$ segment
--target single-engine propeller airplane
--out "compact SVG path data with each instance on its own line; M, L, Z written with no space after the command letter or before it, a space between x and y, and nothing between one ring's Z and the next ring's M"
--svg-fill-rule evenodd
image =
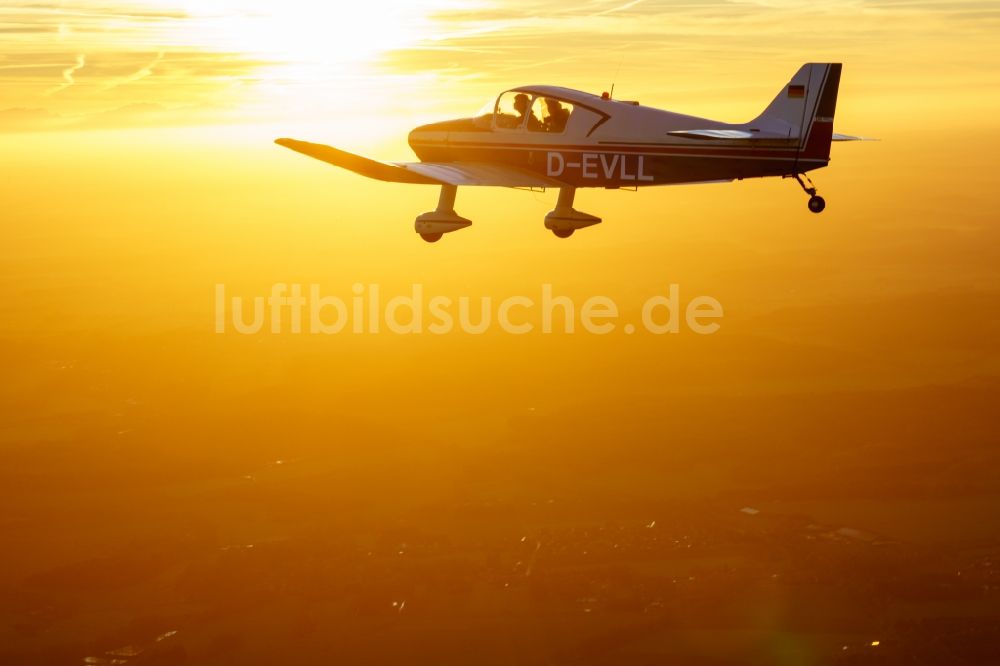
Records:
M740 180L746 178L781 176L794 178L809 196L808 209L814 213L823 212L826 203L805 173L828 165L831 141L864 140L860 137L832 133L842 65L838 63L812 63L803 65L759 116L747 123L730 124L643 106L638 103L549 85L531 85L507 90L475 116L420 126L410 132L409 143L420 162L383 163L320 144L282 138L276 144L374 179L392 182L439 185L441 189L436 210L417 216L414 229L428 242L439 241L443 234L466 228L472 223L453 210L458 186L497 186L517 188L559 188L557 207L545 216L544 225L558 237L567 239L575 230L601 223L601 218L572 208L577 187L617 188Z

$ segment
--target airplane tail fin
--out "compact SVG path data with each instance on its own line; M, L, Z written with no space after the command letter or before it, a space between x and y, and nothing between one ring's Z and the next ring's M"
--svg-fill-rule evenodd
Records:
M834 116L842 67L841 63L808 63L801 67L760 116L750 123L753 127L763 130L783 133L790 138L799 138L799 159L829 161Z

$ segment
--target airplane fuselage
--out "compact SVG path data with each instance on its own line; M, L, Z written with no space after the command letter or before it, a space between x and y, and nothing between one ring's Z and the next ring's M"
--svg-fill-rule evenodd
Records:
M523 127L516 129L501 129L487 119L464 118L416 127L409 135L409 144L421 162L502 164L531 171L554 181L554 185L613 188L634 187L791 175L827 166L829 155L818 149L832 132L832 122L817 119L806 137L727 141L671 136L667 132L706 127L724 130L760 131L753 123L728 124L548 86L528 86L514 91L554 99L574 106L574 121L562 133L532 132Z
M633 144L604 143L581 145L554 143L549 144L506 142L479 139L458 133L447 133L447 138L425 138L417 132L411 134L410 145L421 160L431 162L477 162L500 163L533 171L568 186L615 188L733 180L761 177L791 175L827 166L828 160L800 158L798 149L781 147L744 149L738 148L677 146L663 143Z

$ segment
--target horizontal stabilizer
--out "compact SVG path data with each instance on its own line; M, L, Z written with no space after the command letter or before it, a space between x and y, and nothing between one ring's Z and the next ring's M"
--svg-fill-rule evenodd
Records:
M667 131L668 135L694 139L711 140L782 140L793 138L781 133L739 129L691 129Z
M879 139L865 137L855 136L843 134L833 133L831 141L878 141Z

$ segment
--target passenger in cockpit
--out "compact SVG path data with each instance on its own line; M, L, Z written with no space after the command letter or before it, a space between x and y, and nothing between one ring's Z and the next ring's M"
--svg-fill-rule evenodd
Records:
M555 133L560 133L565 129L570 113L558 100L551 98L545 98L545 102L547 111L547 116L543 123L543 127L544 131Z

